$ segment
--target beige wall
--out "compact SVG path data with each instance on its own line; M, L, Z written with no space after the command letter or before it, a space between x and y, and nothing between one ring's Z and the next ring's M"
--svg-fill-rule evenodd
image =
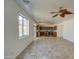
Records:
M31 43L34 37L33 34L33 25L34 21L33 23L32 18L27 15L27 13L23 12L25 11L21 9L15 2L15 0L4 0L4 5L5 3L4 8L5 8L4 11L5 15L4 16L5 20L4 21L4 29L5 27L4 32L5 36L4 34L4 39L5 43L4 41L5 45L4 49L6 50L4 50L5 54L4 52L5 56L5 59L13 59L26 47L27 47L28 44ZM27 36L23 39L18 39L18 24L17 13L19 12L21 13L25 16L27 16L30 22L30 28L29 26L30 30L30 36Z
M74 19L69 19L71 20L68 20L60 24L58 24L59 28L58 29L58 35L59 37L63 37L63 38L68 40L72 42L74 42Z
M74 20L72 19L68 21L63 23L63 37L68 40L74 42Z

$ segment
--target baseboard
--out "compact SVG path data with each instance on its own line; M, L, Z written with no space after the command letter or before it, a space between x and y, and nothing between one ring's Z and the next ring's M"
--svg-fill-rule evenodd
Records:
M31 42L27 45L28 46L24 48L23 51L22 51L17 55L15 59L19 59L17 58L26 50L29 45L32 45L30 44L34 42L33 41Z
M66 38L62 38L70 42L74 43L74 41L72 41Z
M12 56L4 56L4 59L16 59Z

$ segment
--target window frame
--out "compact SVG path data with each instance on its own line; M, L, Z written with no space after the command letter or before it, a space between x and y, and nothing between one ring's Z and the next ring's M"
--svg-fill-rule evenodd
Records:
M29 36L29 23L29 19L28 19L24 16L21 14L19 14L18 17L18 27L20 27L21 24L22 27L22 29L21 27L22 33L20 32L20 28L18 30L19 34L18 33L19 39L22 39L26 37L27 36ZM23 34L25 33L24 28L26 24L26 28L27 32L26 30L27 34ZM21 23L20 25L20 21L19 17L22 17L22 25ZM26 22L28 22L28 23L25 24L24 21L25 18ZM21 33L22 35L21 37L20 35Z

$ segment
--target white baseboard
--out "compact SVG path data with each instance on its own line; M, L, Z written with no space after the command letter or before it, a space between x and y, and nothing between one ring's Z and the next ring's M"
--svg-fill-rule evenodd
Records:
M20 50L17 54L9 56L4 56L4 59L16 59L17 57L18 56L23 52L26 47L28 47L28 45L30 45L33 41L33 40L29 42L25 47Z
M4 59L16 59L12 56L4 56Z

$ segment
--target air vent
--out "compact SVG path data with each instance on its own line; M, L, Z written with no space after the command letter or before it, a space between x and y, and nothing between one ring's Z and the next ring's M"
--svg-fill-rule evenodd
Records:
M29 4L31 2L28 0L24 0L22 1L26 4Z

